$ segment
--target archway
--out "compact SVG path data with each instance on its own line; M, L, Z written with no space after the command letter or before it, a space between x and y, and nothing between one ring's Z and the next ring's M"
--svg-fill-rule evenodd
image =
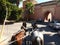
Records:
M48 12L45 12L44 17L44 22L51 22L52 20L52 13L50 11L46 11Z

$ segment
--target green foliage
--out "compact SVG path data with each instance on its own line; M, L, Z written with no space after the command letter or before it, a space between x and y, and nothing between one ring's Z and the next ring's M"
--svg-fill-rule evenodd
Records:
M7 11L8 15L8 19L12 20L12 19L16 20L20 20L18 19L22 16L20 16L22 12L21 10L23 10L18 8L18 7L7 0L0 0L0 22L4 21L4 20L6 16L6 7L7 9L8 13ZM11 1L12 1L13 0L11 0Z
M18 1L16 0L8 0L8 2L16 4L15 3Z
M9 0L7 1L13 4L16 4L18 6L20 1L23 1L21 0Z
M60 1L60 0L58 1L59 3Z
M29 14L33 14L34 12L34 6L31 2L27 2L26 5L26 10L27 10Z
M0 22L2 22L5 18L5 13L6 15L5 11L6 13L5 1L1 0L0 1Z
M9 17L10 20L20 21L18 20L22 19L21 15L22 17L22 9L23 8L19 9L16 7L11 11L11 15Z
M18 14L16 15L17 17L16 21L22 20L22 16L23 10L21 7L18 11Z
M7 1L14 4L18 3L16 2L18 1L19 2L23 0L9 0Z

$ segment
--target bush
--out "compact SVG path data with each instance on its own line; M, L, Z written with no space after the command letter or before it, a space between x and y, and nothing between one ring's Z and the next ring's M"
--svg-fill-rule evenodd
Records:
M4 21L5 17L5 16L6 12L5 14L6 10L5 5L3 1L1 0L0 1L0 23L2 23Z
M16 23L18 21L22 21L23 20L22 15L17 15Z
M20 9L13 9L11 12L11 14L8 19L11 20L19 21L22 20L22 8Z
M15 16L17 17L16 21L18 21L22 20L22 15L23 11L22 8L20 8L17 13L19 13Z

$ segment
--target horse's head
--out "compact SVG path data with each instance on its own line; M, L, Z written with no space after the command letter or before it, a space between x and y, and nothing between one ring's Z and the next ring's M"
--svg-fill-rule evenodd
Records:
M33 29L37 28L36 22L32 23L32 25Z

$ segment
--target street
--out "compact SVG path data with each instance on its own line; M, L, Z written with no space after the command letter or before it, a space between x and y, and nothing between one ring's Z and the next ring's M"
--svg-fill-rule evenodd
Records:
M42 32L44 36L44 45L59 45L60 43L60 38L58 34L56 33L58 32L56 32L52 29L46 25L38 24L37 25L40 30L40 32ZM22 26L22 22L17 22L17 23L5 25L3 32L2 39L5 40L6 38L7 41L11 39L11 36L15 34L17 34L15 33L19 31L21 26ZM27 28L30 28L31 27L31 23L27 23ZM2 25L0 25L0 32L2 28ZM7 43L8 43L9 42L7 42Z

